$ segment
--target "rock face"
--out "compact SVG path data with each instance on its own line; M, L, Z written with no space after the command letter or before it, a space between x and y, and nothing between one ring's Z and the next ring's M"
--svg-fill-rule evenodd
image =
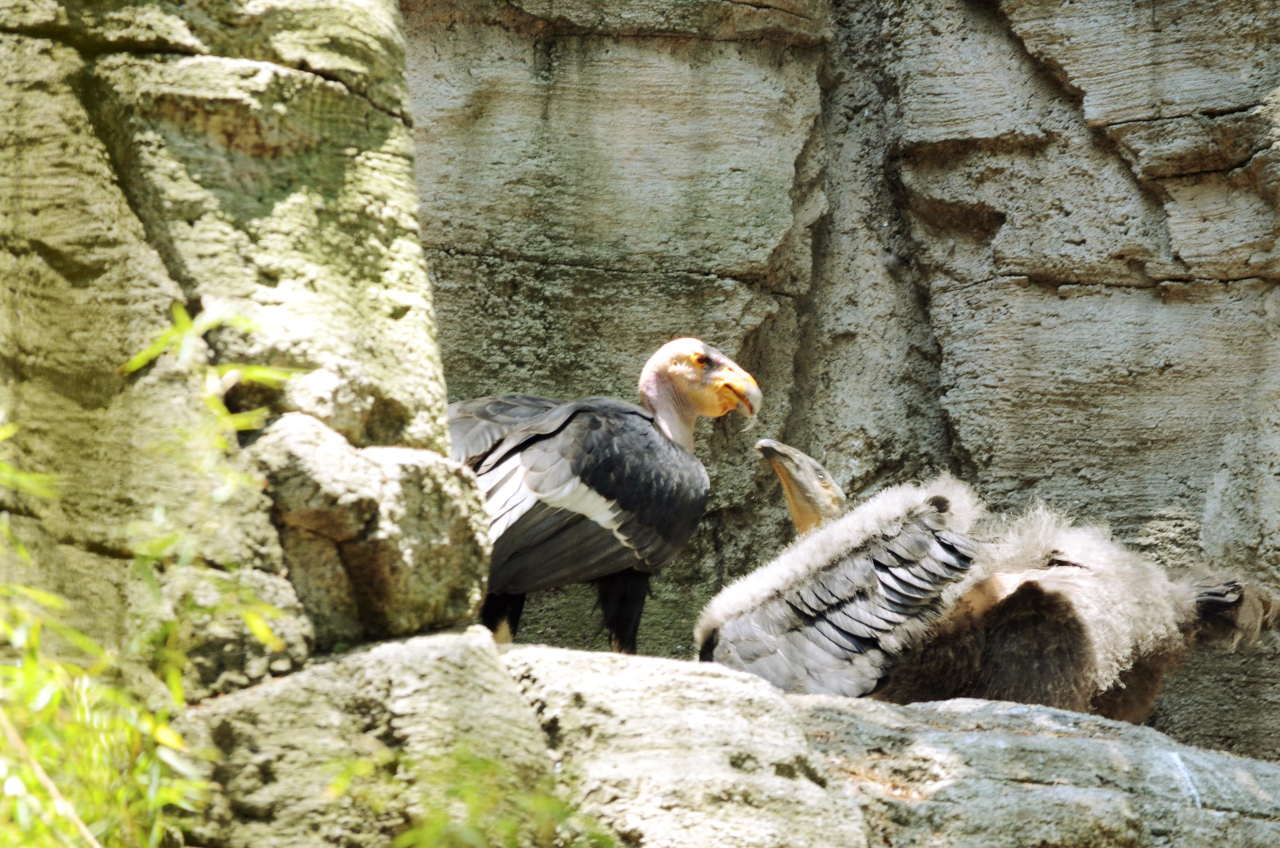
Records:
M197 844L213 846L324 846L329 845L386 846L406 825L415 799L403 784L395 784L396 763L385 755L394 751L423 760L448 755L463 745L471 755L506 763L516 785L533 783L550 772L542 732L499 662L489 631L476 627L463 634L436 635L380 645L202 705L187 714L193 739L222 753L211 777L220 785L207 821L194 825L189 835ZM379 765L381 798L377 808L346 796L337 799L325 793L344 766L362 757Z
M936 845L995 848L1031 845L1098 846L1198 845L1265 846L1280 838L1275 787L1280 777L1278 766L1181 745L1150 729L1054 709L962 699L903 707L823 696L792 696L813 749L823 755L832 774L862 798L873 845Z
M314 560L305 594L316 595L337 578L329 550L290 526L284 555L270 496L251 485L223 489L224 476L241 479L254 469L237 444L209 449L228 435L208 428L206 363L287 366L301 373L279 390L234 388L225 399L233 411L266 405L271 413L304 412L342 446L402 445L360 454L380 470L376 524L350 539L349 565L379 578L358 585L419 607L415 613L379 606L368 632L403 632L466 618L480 593L484 540L470 479L445 462L444 389L417 213L405 87L402 21L390 0L322 0L305 4L227 0L195 4L4 0L0 6L0 294L0 411L20 428L12 443L19 468L59 476L62 496L53 501L0 490L0 507L34 556L37 571L5 558L5 581L28 582L68 595L90 633L119 644L137 624L129 614L154 603L132 571L133 526L156 513L154 535L180 533L189 559L257 571L248 582L285 612L286 656L262 658L254 644L230 645L248 631L211 623L203 651L229 652L198 675L211 692L296 667L312 649L313 627L284 573L297 559ZM175 303L204 320L215 314L230 320L127 378L116 369L169 326ZM352 636L345 608L319 624L323 644ZM186 585L164 590L162 605L187 592Z
M518 647L504 653L503 660L536 713L552 751L583 807L629 843L669 847L703 845L776 846L866 846L860 809L831 792L825 765L809 751L796 711L782 693L761 680L714 665L537 647Z
M428 759L446 754L463 740L477 754L508 762L514 789L556 773L563 792L624 844L696 848L727 846L1127 846L1271 846L1280 838L1280 766L1184 746L1151 729L1040 707L963 700L902 708L864 699L785 695L758 678L710 664L526 646L496 652L487 631L477 627L464 634L433 635L363 650L279 680L208 702L190 713L195 736L224 752L216 775L221 785L213 821L192 832L203 845L386 845L414 807L416 789L396 778L391 751ZM338 761L360 754L384 763L378 808L357 797L326 797Z
M316 630L317 643L323 648L380 637L404 635L467 621L478 613L487 576L489 549L483 507L470 472L430 451L387 447L355 448L340 435L305 413L289 413L273 424L251 449L271 483L275 523L280 526L284 560L291 581Z
M1270 4L937 0L915 3L678 4L565 2L455 5L414 0L405 4L424 246L438 284L442 349L452 399L509 391L632 397L634 375L650 350L675 332L705 336L757 373L767 400L758 436L776 436L820 459L855 498L938 467L963 475L998 509L1018 509L1038 497L1079 518L1104 522L1172 570L1202 564L1280 585L1280 388L1276 375L1276 267L1277 10ZM767 560L791 535L777 486L731 422L700 432L714 496L698 537L657 580L640 634L641 652L689 656L688 629L702 604L726 581ZM1154 720L1184 738L1280 758L1275 710L1274 641L1260 650L1197 655L1170 688ZM601 648L590 592L573 589L530 599L524 639Z

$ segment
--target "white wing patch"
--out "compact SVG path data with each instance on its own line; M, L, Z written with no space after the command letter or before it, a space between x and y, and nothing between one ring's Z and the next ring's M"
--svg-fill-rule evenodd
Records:
M485 504L490 523L490 538L495 541L539 500L552 507L563 509L580 514L613 533L622 545L634 551L636 547L619 532L624 510L616 502L600 495L576 477L564 486L550 493L540 495L529 488L524 482L524 468L520 461L520 454L515 454L478 478L485 495Z
M488 472L479 477L485 500L490 526L490 537L495 543L512 524L537 503L537 495L524 484L524 470L518 454L504 461Z

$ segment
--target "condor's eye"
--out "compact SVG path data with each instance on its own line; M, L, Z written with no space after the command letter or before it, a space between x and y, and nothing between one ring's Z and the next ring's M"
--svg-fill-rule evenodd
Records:
M705 354L699 353L694 355L694 362L700 366L705 366L708 362L708 358Z
M821 473L817 473L816 477L818 481L825 481L826 479L825 475Z

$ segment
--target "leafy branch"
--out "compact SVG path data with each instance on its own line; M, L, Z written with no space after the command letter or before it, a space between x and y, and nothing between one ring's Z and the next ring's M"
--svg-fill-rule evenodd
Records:
M58 618L67 603L55 595L25 586L0 583L0 719L0 844L39 848L83 844L100 848L156 848L169 840L172 810L197 811L206 803L210 788L190 756L197 756L168 722L169 711L184 706L183 673L187 666L192 614L238 615L252 635L274 652L285 647L267 622L280 613L223 573L209 568L220 598L212 605L189 602L161 624L151 641L131 645L134 652L149 645L152 663L173 696L170 706L153 713L130 691L107 681L120 670L116 656ZM173 305L174 323L119 369L122 374L134 373L162 356L173 355L180 370L204 369L202 400L207 413L177 453L177 458L202 474L220 475L224 482L207 496L215 503L226 501L243 485L261 485L258 480L233 468L226 460L236 433L264 425L267 409L231 413L224 396L234 385L251 383L278 389L295 371L254 365L208 365L202 335L222 325L252 331L252 324L227 312L203 312L193 320L181 304ZM197 545L187 532L172 527L158 506L149 525L136 525L135 567L159 598L158 569L198 567ZM19 430L15 424L0 424L0 487L39 497L56 497L59 483L54 476L23 471L12 464L13 448L6 444ZM0 513L0 554L30 564L33 559L10 526L8 513ZM80 660L71 661L49 652L42 646L44 634L56 636L59 645L76 649Z

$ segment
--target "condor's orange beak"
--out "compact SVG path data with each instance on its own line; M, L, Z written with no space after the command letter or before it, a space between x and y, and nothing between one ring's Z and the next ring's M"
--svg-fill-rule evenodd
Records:
M723 415L731 411L735 411L747 418L753 418L762 406L763 396L758 384L752 376L734 362L726 359L712 378L722 408L718 415Z

